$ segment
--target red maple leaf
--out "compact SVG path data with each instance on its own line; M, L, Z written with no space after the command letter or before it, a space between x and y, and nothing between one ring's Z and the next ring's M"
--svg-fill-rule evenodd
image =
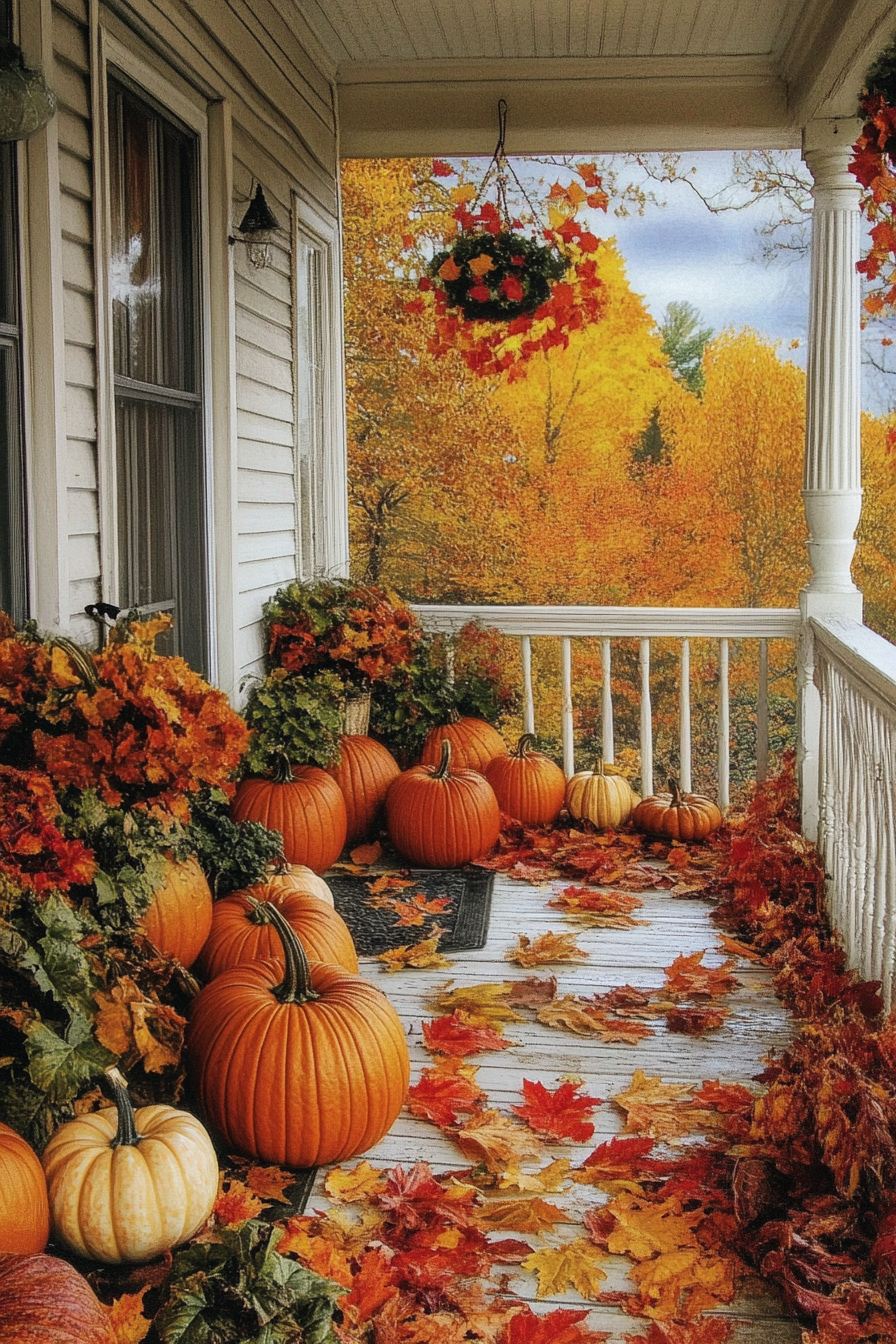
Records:
M468 1207L477 1199L477 1192L471 1188L457 1187L450 1196L433 1175L428 1163L418 1160L410 1170L397 1166L389 1171L384 1189L372 1195L372 1200L387 1214L389 1222L411 1231L428 1226L438 1219L460 1227L469 1226Z
M525 1121L536 1132L559 1141L587 1142L594 1133L594 1126L588 1118L601 1103L600 1099L577 1095L582 1083L562 1082L553 1093L541 1083L524 1079L521 1085L526 1104L519 1106L511 1106L511 1110Z
M408 1105L411 1113L431 1121L441 1128L453 1127L459 1123L459 1112L473 1113L487 1094L471 1079L456 1073L448 1074L425 1068L419 1082L408 1089Z
M478 1026L470 1024L459 1011L452 1014L422 1023L425 1046L432 1053L462 1056L510 1048L517 1044L504 1038L488 1026Z
M608 1332L591 1330L580 1324L589 1315L589 1309L559 1309L541 1317L526 1306L522 1311L512 1317L500 1339L500 1344L601 1344L609 1338Z
M642 1161L651 1151L654 1145L654 1139L647 1137L634 1137L626 1138L614 1137L598 1145L584 1161L583 1166L603 1178L609 1180L637 1180L642 1167Z
M359 1270L353 1277L350 1293L339 1300L339 1307L347 1320L356 1325L370 1320L372 1316L382 1308L384 1304L398 1292L388 1259L378 1248L365 1251L359 1258Z

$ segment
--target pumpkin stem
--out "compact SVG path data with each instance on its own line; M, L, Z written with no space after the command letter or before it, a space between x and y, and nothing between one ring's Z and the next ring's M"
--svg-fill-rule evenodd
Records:
M274 759L272 775L274 782L279 784L292 783L294 778L292 764L287 754L284 750L278 750L274 755Z
M670 777L668 781L671 793L671 801L670 806L675 807L679 806L681 802L681 795L678 783L675 778Z
M246 899L248 900L251 906L248 917L250 921L257 925L269 924L273 923L270 912L271 906L269 902L260 902L255 898L247 895Z
M510 754L524 760L534 746L537 740L535 734L527 733L521 736L516 747Z
M311 984L310 968L304 948L297 934L279 909L274 904L258 902L255 898L246 896L256 913L263 904L266 918L260 921L272 924L279 935L283 946L285 965L284 980L271 991L281 1003L302 1003L315 1000L320 997Z
M137 1132L134 1109L129 1096L125 1079L116 1066L105 1070L117 1109L118 1121L117 1133L111 1142L113 1148L121 1146L136 1146L140 1141L142 1136Z
M433 778L440 779L448 778L451 755L451 743L449 739L443 738L441 744L441 758L440 763Z

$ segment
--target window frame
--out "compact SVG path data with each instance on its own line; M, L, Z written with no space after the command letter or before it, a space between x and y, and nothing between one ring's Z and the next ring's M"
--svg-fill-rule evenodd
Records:
M211 326L209 242L209 123L207 99L178 80L174 72L149 60L122 43L108 29L100 27L97 76L98 112L95 145L98 185L96 223L97 248L98 420L106 429L97 437L104 598L119 606L119 581L122 540L118 528L119 491L116 432L116 382L113 340L112 309L109 286L112 245L111 160L108 88L111 77L197 136L197 326L200 347L197 362L200 391L200 458L203 481L201 508L204 532L205 570L202 594L206 632L205 675L210 682L217 682L218 662L215 577L216 543L214 506L215 468L213 449L213 373L211 355Z
M292 191L291 251L292 255L294 360L294 451L296 494L295 554L298 578L307 579L321 575L348 575L349 567L347 468L345 428L344 356L342 331L340 230L336 221L327 215L301 190ZM300 459L301 392L303 343L300 322L300 290L299 259L302 246L315 250L320 257L320 305L321 417L317 460L312 463L312 524L311 555L312 573L302 573L303 552Z

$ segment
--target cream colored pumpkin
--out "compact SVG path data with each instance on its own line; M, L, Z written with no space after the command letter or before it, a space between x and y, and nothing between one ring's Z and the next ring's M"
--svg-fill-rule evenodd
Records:
M150 1105L134 1111L117 1069L110 1072L117 1107L83 1115L61 1126L46 1145L42 1160L47 1180L53 1235L73 1254L105 1263L143 1263L191 1238L208 1219L217 1195L219 1174L216 1156L206 1130L194 1116L165 1105Z
M307 866L299 864L287 864L284 870L277 872L269 872L264 879L265 883L280 890L298 891L319 897L332 907L334 903L333 895L326 881Z
M624 823L630 816L637 800L627 780L621 775L605 773L601 763L595 772L583 771L575 774L567 781L565 805L571 817L576 820L588 819L599 829L616 828Z

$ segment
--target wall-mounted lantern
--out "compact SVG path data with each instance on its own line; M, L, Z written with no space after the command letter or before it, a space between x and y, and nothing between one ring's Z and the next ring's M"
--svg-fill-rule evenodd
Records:
M46 82L41 70L25 67L22 50L12 42L0 42L0 141L16 141L26 139L44 127L54 115L57 105L56 95Z
M237 229L237 235L229 238L229 243L243 242L246 246L248 259L251 265L259 269L266 267L270 260L270 250L269 245L281 227L268 204L263 192L262 187L259 183L242 220Z

